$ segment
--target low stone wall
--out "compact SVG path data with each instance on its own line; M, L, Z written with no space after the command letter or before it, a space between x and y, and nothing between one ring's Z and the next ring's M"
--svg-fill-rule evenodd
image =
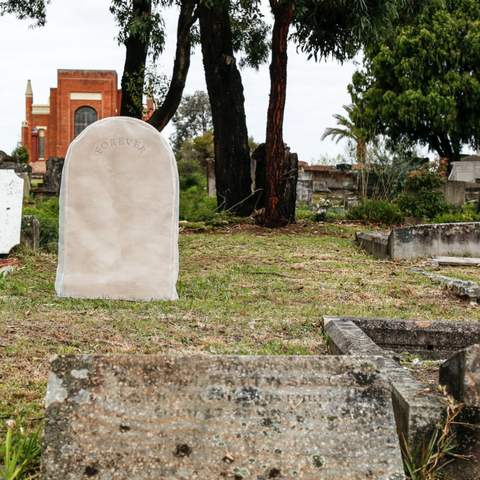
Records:
M356 235L356 241L359 246L374 256L378 258L385 258L385 259L390 257L389 244L389 235L385 233L377 232L358 232Z
M480 222L471 222L467 223L452 223L419 225L393 229L390 235L389 241L390 245L390 255L392 259L410 259L422 257L443 256L469 256L476 257L480 256Z
M396 260L421 258L439 256L480 257L480 222L429 224L395 228L388 234L374 232L356 233L356 240L360 247L378 258L390 258Z

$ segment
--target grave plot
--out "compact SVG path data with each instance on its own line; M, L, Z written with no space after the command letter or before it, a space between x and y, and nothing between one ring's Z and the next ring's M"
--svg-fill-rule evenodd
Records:
M356 234L356 240L360 247L378 258L389 258L395 260L400 260L439 256L474 257L480 257L480 222L468 222L466 223L452 223L417 225L392 229L391 232L362 232Z
M396 432L388 382L383 378L375 357L221 356L87 356L61 356L53 362L47 392L46 448L43 461L44 478L51 480L70 480L92 478L102 480L141 479L245 479L362 480L369 478L380 480L399 480L404 478L400 449Z
M389 380L392 388L392 398L399 439L406 439L410 451L418 450L431 440L433 433L454 410L447 414L447 402L436 392L439 384L459 402L463 402L462 406L455 407L458 417L453 427L457 444L457 451L468 456L468 462L460 458L447 467L448 473L446 478L454 480L476 480L480 474L480 328L478 322L424 321L356 318L352 317L324 317L323 329L328 338L332 353L348 355L378 355L384 358L382 370ZM428 386L418 366L428 362L437 366L428 373L435 376L435 381ZM405 362L404 354L416 356L417 363L412 366Z

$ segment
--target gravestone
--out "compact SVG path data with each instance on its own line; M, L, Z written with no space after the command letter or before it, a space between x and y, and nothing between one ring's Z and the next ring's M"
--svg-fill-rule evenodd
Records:
M8 254L12 248L21 242L20 241L24 180L17 175L13 169L0 169L0 255Z
M100 356L59 356L53 361L46 396L47 413L43 473L47 480L78 480L91 477L97 480L196 479L268 480L274 478L312 480L397 480L404 479L400 450L391 403L391 390L377 369L376 357L328 356L191 356Z
M143 121L124 117L113 117L96 122L83 131L70 145L63 170L60 198L59 264L57 269L56 290L58 295L64 297L139 300L173 300L177 298L176 285L178 270L178 176L175 158L167 142L159 132Z
M63 167L64 163L64 159L60 157L49 157L46 163L46 171L44 175L43 182L43 188L47 191L58 195L60 191L62 174Z

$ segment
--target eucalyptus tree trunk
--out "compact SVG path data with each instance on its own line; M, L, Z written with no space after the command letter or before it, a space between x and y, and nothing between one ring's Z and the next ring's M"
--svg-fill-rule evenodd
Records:
M206 82L211 106L214 134L215 171L217 202L220 209L227 210L239 216L249 216L253 209L253 199L250 155L244 105L243 85L234 55L228 1L219 6L209 8L203 3L199 7L201 42Z
M274 23L272 37L272 58L270 68L271 87L267 121L266 142L266 174L265 197L265 212L261 221L265 226L274 228L283 226L295 221L295 198L292 198L292 183L296 182L297 170L294 163L290 164L290 156L286 150L283 138L283 127L287 81L287 59L288 35L294 12L294 5L292 1L285 2L277 0L269 0L274 17Z
M158 109L156 109L148 121L151 124L160 131L167 125L176 112L181 101L189 69L190 63L192 41L191 30L193 25L197 19L195 7L197 6L199 0L182 0L178 22L177 31L177 36L176 51L172 76L168 91L162 104Z
M138 35L130 33L125 42L126 50L126 55L124 69L121 84L122 94L120 111L120 115L138 118L142 119L143 113L143 96L145 76L145 67L150 41L150 31L146 34L143 33ZM150 16L152 11L152 0L133 0L133 18L140 21L146 17Z

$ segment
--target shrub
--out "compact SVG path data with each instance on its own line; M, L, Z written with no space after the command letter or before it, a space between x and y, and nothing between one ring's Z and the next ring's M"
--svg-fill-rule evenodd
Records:
M217 212L217 204L216 199L208 196L206 192L206 189L198 186L193 186L188 189L180 192L180 220L185 220L191 222L205 222L214 223L225 219L225 217L229 214Z
M23 214L35 216L40 221L40 245L43 247L50 248L58 242L59 214L59 206L58 197L38 200L34 206L26 207L24 209Z
M448 223L467 222L480 221L480 213L478 213L476 209L476 204L466 204L460 208L450 208L449 211L440 214L435 216L432 223Z
M395 203L383 200L378 200L368 199L363 201L358 205L349 211L347 217L352 220L360 220L368 222L379 223L389 225L398 224L403 221L403 214Z
M444 199L443 193L441 190L444 180L441 176L434 172L427 170L419 170L411 173L407 178L404 191L398 196L396 201L404 215L414 217L420 219L432 219L437 216L448 211L448 207Z

